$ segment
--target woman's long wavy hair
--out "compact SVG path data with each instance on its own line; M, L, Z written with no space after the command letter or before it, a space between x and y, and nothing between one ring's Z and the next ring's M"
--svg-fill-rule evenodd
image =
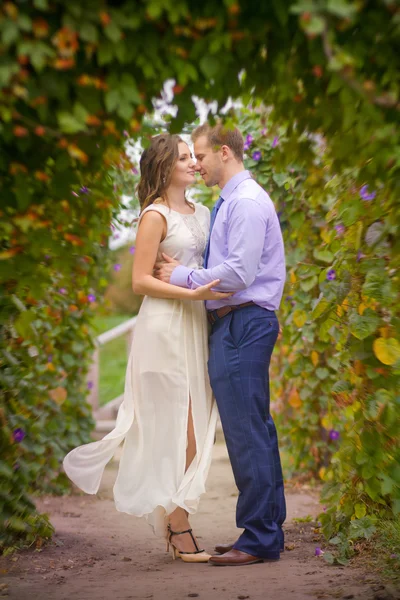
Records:
M168 200L166 192L171 182L171 175L179 157L178 143L185 141L178 135L174 134L160 134L152 138L150 145L143 153L140 160L140 169L141 177L137 189L137 194L140 204L141 212L158 198L161 198L168 206Z

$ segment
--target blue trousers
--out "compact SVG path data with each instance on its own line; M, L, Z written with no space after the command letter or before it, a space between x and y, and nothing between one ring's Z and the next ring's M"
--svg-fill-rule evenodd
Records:
M279 557L284 542L282 528L286 515L286 508L281 464L278 446L277 432L270 412L269 371L270 358L279 332L279 324L275 313L254 305L233 311L213 324L210 339L210 355L208 364L211 384L217 403L224 434L236 484L239 491L236 514L237 527L245 529L233 547L254 556L274 559Z

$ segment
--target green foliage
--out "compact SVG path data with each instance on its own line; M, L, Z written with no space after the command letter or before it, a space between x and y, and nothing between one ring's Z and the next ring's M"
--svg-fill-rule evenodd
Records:
M168 78L175 78L174 99L180 110L170 129L178 131L194 118L193 94L223 105L228 97L261 98L274 108L273 115L280 141L277 152L269 135L256 138L264 160L248 162L279 205L286 237L292 299L285 304L284 352L281 357L282 397L288 400L300 468L329 466L324 477L340 486L341 503L330 497L337 523L342 513L351 519L349 505L366 505L368 512L398 509L398 456L396 415L400 352L398 333L398 189L395 177L399 170L398 109L398 14L392 2L324 1L257 2L172 0L110 3L35 0L29 3L3 2L0 11L0 132L2 148L0 159L0 280L2 284L1 398L2 440L5 456L1 491L15 484L5 500L4 543L31 543L36 533L46 536L28 496L35 488L48 489L61 485L56 473L63 451L88 437L91 420L84 401L84 365L90 351L90 332L79 333L90 321L90 309L84 304L103 268L112 212L117 203L105 174L114 166L127 170L132 167L121 149L125 134L137 134L142 117ZM323 134L326 145L322 159L315 155L313 134ZM377 196L366 204L358 192L367 183ZM325 432L338 427L342 436L339 442L329 441ZM20 442L13 441L12 432L25 426L28 435ZM55 357L54 373L46 365L47 343ZM343 236L336 235L334 224L346 227ZM10 518L22 515L28 529ZM56 296L59 288L68 290L65 300ZM335 269L336 279L326 280L329 270ZM333 395L329 392L338 381L343 382ZM330 452L338 448L330 464Z
M372 525L380 518L397 516L400 511L400 425L398 417L400 404L399 309L400 286L399 273L399 236L400 210L396 186L389 176L365 187L358 182L359 172L355 168L334 173L321 139L315 138L312 155L306 155L301 163L291 163L285 152L288 125L279 125L260 108L256 110L243 110L239 119L241 129L252 136L247 163L256 179L267 189L276 205L284 236L288 271L287 287L280 313L283 335L275 356L271 379L276 414L284 440L291 449L294 471L313 472L325 482L322 498L328 508L320 517L327 538L341 535L349 541L372 534ZM343 560L349 549L341 545Z

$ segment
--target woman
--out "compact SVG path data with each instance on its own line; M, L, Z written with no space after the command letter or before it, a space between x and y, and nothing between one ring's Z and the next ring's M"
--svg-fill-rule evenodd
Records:
M137 320L127 370L124 399L119 411L115 429L101 440L74 449L64 460L65 471L74 483L88 493L97 493L104 468L122 441L124 445L114 492L116 509L137 516L145 516L157 535L164 535L175 559L176 555L187 562L206 562L210 556L199 548L190 528L188 515L196 512L200 495L204 493L214 439L217 415L207 373L208 337L204 300L223 298L230 295L211 291L217 280L194 291L164 283L153 277L154 263L162 259L162 252L193 268L201 267L209 229L210 215L206 207L188 202L185 197L186 187L195 181L195 165L188 147L179 136L163 134L153 138L149 148L144 151L140 162L141 178L137 191L141 207L133 273L133 290L145 296Z

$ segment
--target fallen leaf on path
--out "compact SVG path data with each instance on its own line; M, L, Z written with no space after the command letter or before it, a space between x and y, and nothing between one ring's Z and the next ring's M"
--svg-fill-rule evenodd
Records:
M289 544L285 544L285 549L289 551L290 551L294 550L296 546L295 545L294 543L287 543Z

